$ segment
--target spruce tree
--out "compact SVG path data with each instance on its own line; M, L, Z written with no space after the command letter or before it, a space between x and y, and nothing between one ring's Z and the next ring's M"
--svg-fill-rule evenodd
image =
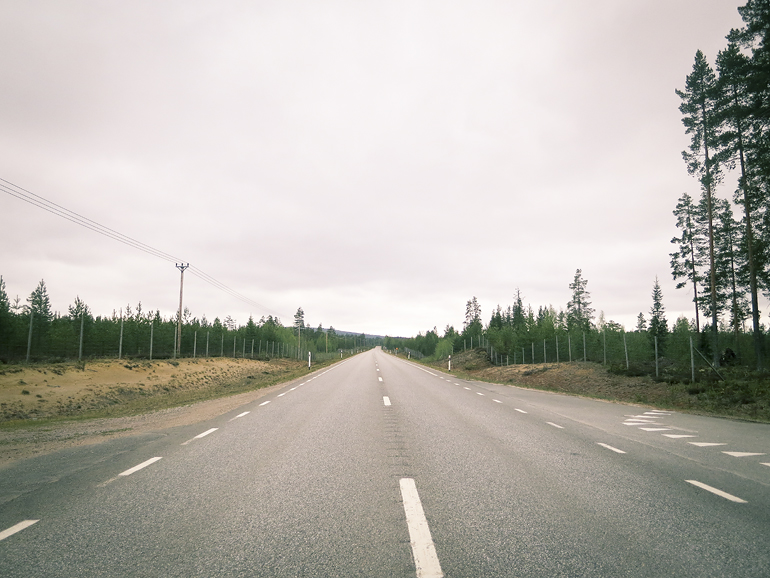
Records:
M582 331L589 332L595 309L591 308L590 294L587 290L587 280L583 279L581 269L577 269L573 281L568 287L572 292L572 298L567 305L567 323L570 330L576 329Z
M658 352L660 356L664 355L668 334L667 320L665 316L665 309L663 305L663 297L658 278L656 276L652 294L653 303L650 312L650 319L648 331L650 342L654 345L655 338L657 338Z

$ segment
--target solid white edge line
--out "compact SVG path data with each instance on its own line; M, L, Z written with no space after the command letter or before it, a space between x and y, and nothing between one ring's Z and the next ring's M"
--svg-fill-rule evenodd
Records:
M624 451L604 443L596 443L599 445L605 448L620 454L625 454L626 452Z
M154 457L119 474L119 476L127 476L132 474L162 459L161 457Z
M0 541L5 539L14 534L34 524L40 520L24 520L5 530L0 533Z
M703 483L695 480L684 480L687 482L710 492L714 494L734 502L739 503L747 503L746 501L727 493Z
M391 406L391 402L388 396L383 396L383 400L384 406Z
M440 578L444 576L442 572L430 531L416 487L415 480L411 478L401 478L400 486L414 561L418 578Z

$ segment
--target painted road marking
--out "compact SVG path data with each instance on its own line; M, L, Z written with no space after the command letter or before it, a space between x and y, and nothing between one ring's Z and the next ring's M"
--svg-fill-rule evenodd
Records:
M14 534L34 524L40 520L24 520L5 530L0 533L0 541L5 539Z
M181 445L186 445L197 439L198 439L202 438L212 433L218 429L219 428L212 428L200 434L199 434L193 438L182 443Z
M502 403L500 400L494 399L492 400L497 403Z
M391 406L391 402L388 396L383 396L383 402L385 406Z
M294 387L289 390L289 391L293 391L297 388L295 387Z
M270 403L270 400L264 402L258 405L261 406L259 407L266 405Z
M414 561L416 568L416 574L418 578L440 578L444 576L442 572L430 531L416 487L415 480L411 478L401 478L400 486Z
M515 411L525 414L529 413L528 412L524 410L518 408L514 408L515 410Z
M727 445L727 443L720 443L700 442L687 442L690 444L700 447L705 447L720 446Z
M685 480L685 481L710 492L714 494L729 500L738 503L747 503L746 501L727 493L703 483L699 482L695 480Z
M554 427L561 429L563 429L563 426L561 426L552 422L545 422L548 424L553 426Z
M598 443L598 445L599 445L613 451L617 453L622 454L627 453L624 451L604 443Z
M250 411L245 411L230 419L229 421L233 421L234 420L242 417L250 413Z
M670 431L671 428L652 428L642 427L638 429L640 429L644 431L652 432L655 431Z
M724 453L733 457L743 457L756 456L767 455L764 453L742 452L734 452L724 451L721 453Z
M279 393L277 397L281 397L285 395L287 395L285 394L289 392L284 392L280 394Z
M469 390L472 388L465 386L467 387L464 387L465 390Z
M484 396L484 394L480 392L476 392L477 395Z
M150 459L121 473L120 472L119 476L127 476L132 474L162 459L161 457L154 457Z
M770 463L761 463L761 465L764 465L770 467Z
M675 434L662 434L663 436L675 439L684 438L689 438L698 437L695 435Z
M381 383L383 381L382 377L378 377L378 379Z

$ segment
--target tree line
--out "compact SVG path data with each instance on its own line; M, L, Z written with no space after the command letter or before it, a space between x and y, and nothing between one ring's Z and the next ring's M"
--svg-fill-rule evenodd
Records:
M714 68L700 49L696 52L692 72L685 78L685 89L675 91L681 100L680 110L685 131L691 138L690 146L682 154L688 171L699 185L699 193L695 198L686 192L679 198L674 213L680 234L671 241L677 249L670 254L672 273L678 288L692 289L695 314L695 332L709 332L713 364L719 364L720 324L728 325L737 340L747 319L751 318L752 337L757 369L763 369L764 337L760 322L759 293L770 294L770 136L770 2L766 0L750 0L738 10L745 26L727 33L727 46L717 54ZM716 196L723 187L725 175L733 171L738 176L738 184L730 199ZM701 313L707 318L701 325Z
M386 337L384 344L386 348L417 351L426 356L445 358L453 353L488 344L509 363L533 362L564 360L570 359L572 351L575 359L583 358L584 351L591 351L594 360L603 360L599 351L606 351L607 336L616 359L622 354L618 351L624 340L626 331L619 323L606 319L603 311L596 317L586 279L578 268L569 286L571 298L563 309L556 310L553 305L535 308L525 304L520 289L516 289L513 303L504 308L499 305L493 310L487 323L483 322L481 306L475 296L466 302L464 323L460 332L448 324L441 336L436 327L409 339ZM656 277L651 292L651 303L648 315L639 312L636 327L628 333L626 347L630 346L635 360L651 360L657 347L659 357L668 354L681 359L689 355L689 340L694 330L688 318L680 317L669 330L660 283Z
M94 316L89 306L77 296L64 315L52 310L45 281L41 280L23 303L18 296L13 300L9 299L4 280L0 275L0 360L5 362L26 360L50 360L95 357L171 358L178 354L185 357L210 355L215 356L253 357L294 356L305 358L309 352L315 355L367 348L378 343L370 337L337 331L332 327L327 328L306 326L303 308L297 310L292 325L286 327L278 317L268 316L255 321L251 315L245 324L239 324L229 315L222 320L218 317L210 322L205 315L197 319L186 307L182 314L182 335L180 344L176 348L177 313L170 317L163 317L159 310L145 310L140 301L134 308L130 304L108 316Z

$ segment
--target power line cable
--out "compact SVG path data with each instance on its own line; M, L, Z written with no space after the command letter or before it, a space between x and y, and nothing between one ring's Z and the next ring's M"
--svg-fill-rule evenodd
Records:
M90 230L161 259L175 263L184 260L157 249L114 230L44 198L4 179L0 178L0 190L12 196ZM233 297L277 317L276 313L269 308L237 292L195 266L190 266L190 272L197 277Z

